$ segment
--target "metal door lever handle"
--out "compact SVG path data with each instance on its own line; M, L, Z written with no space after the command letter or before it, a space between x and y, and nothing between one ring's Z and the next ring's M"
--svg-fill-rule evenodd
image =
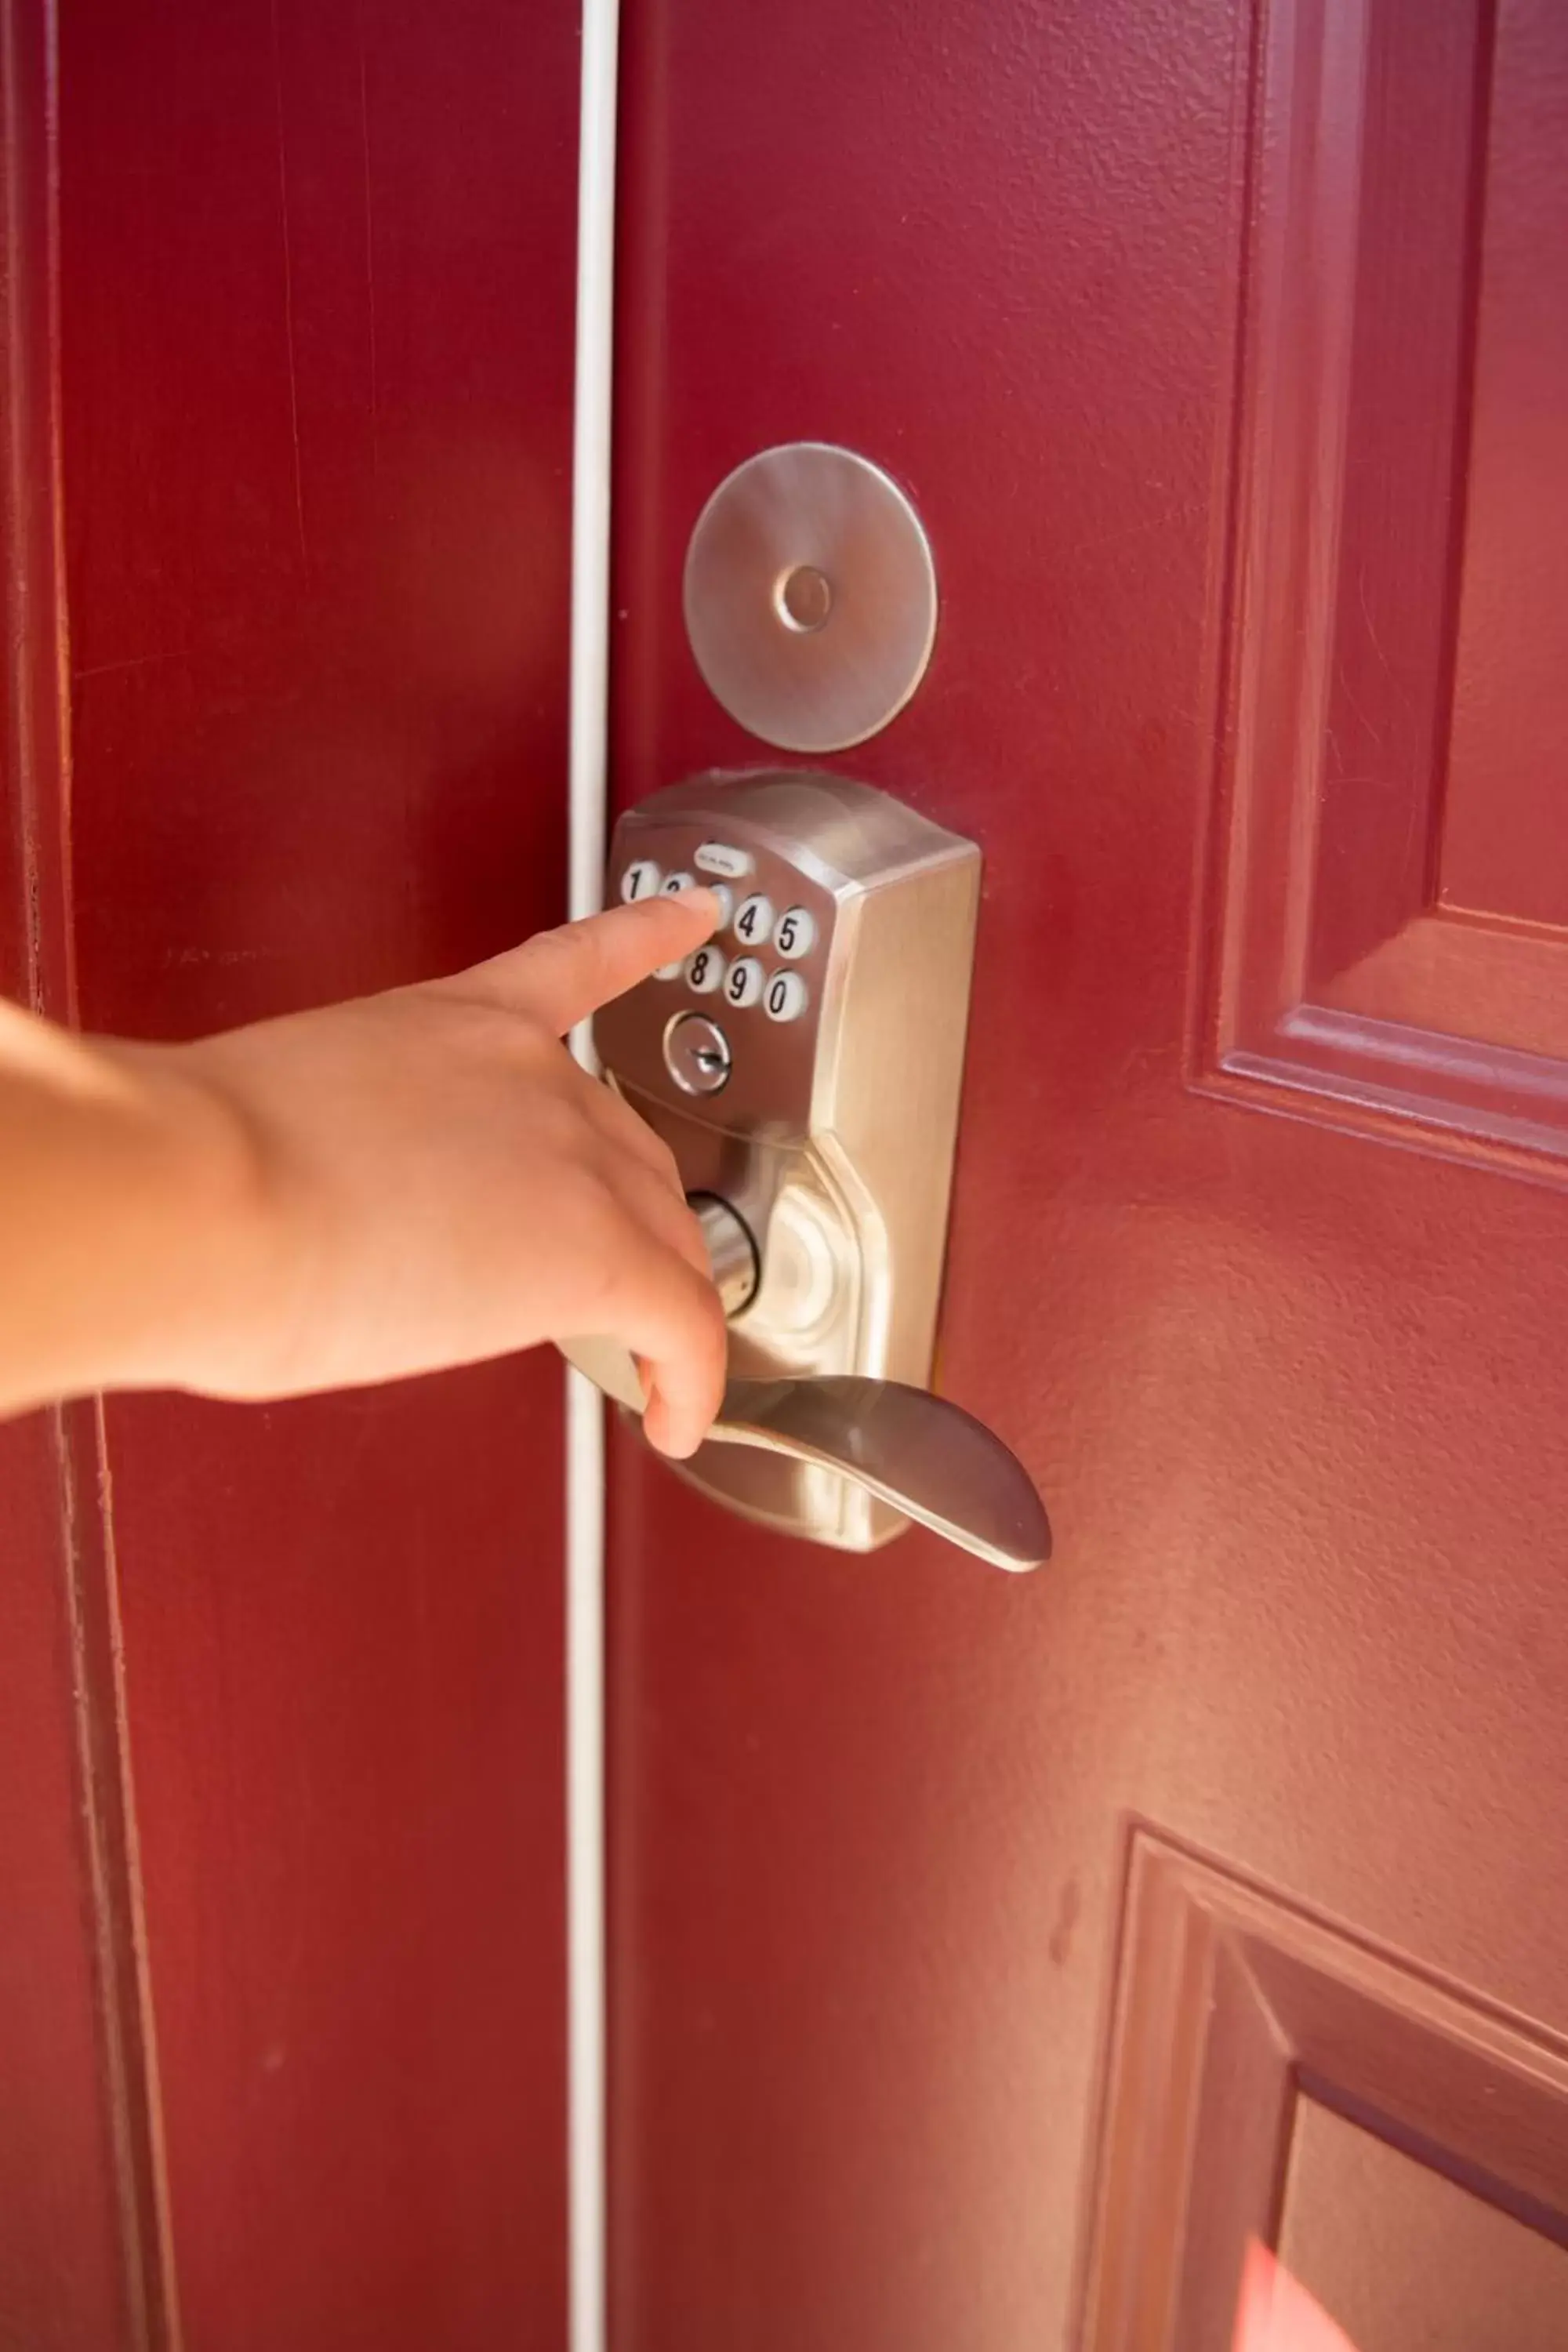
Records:
M908 1517L992 1564L1016 1572L1038 1567L1050 1556L1051 1536L1044 1505L1022 1464L992 1431L949 1401L905 1383L859 1375L730 1380L708 1442L758 1447L850 1477ZM757 1286L756 1247L742 1220L722 1201L694 1198L726 1314L739 1313ZM562 1342L566 1359L615 1401L639 1416L645 1402L635 1362L618 1342L590 1338Z

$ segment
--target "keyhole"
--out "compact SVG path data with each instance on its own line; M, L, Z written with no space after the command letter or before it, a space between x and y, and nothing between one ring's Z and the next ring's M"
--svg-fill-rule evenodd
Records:
M821 629L829 617L833 604L833 588L827 577L813 565L802 563L792 568L783 575L775 590L775 604L784 624L796 634L811 634Z

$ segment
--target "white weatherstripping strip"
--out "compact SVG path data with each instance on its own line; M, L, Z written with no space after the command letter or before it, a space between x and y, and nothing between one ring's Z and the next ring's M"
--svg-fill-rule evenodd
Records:
M605 2352L606 2237L604 1600L605 1455L603 1401L582 1375L567 1370L565 1470L569 2338L571 2352ZM569 785L570 831L569 911L575 919L600 905L605 856L615 175L619 0L583 0L574 445ZM586 1024L573 1034L573 1051L591 1067L594 1058Z

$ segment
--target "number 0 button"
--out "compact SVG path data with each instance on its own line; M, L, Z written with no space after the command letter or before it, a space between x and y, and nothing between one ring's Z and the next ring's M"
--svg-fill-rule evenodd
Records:
M714 948L705 947L695 951L686 964L687 985L695 992L706 993L717 991L723 982L725 971L725 960Z
M780 955L791 960L798 959L808 953L816 940L816 919L807 908L797 907L788 909L778 920L773 941Z
M764 976L763 964L755 958L742 957L732 963L724 985L724 996L732 1006L743 1009L755 1004L763 994Z
M736 936L749 945L761 945L766 942L773 925L774 909L770 900L762 893L748 896L742 903L734 918L733 929Z
M797 972L786 971L774 973L767 984L764 1001L768 1016L776 1022L786 1023L798 1018L807 1007L808 992L805 980Z

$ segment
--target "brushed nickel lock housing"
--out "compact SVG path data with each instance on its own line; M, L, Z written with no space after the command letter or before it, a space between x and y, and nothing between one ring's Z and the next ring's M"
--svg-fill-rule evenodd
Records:
M627 899L703 881L719 890L725 920L710 942L600 1010L594 1033L606 1077L669 1144L701 1220L731 1322L731 1390L713 1437L682 1470L694 1484L751 1518L854 1551L884 1544L915 1516L1008 1567L1033 1566L1049 1551L1044 1514L1024 1471L987 1431L929 1392L952 1173L981 871L979 848L888 795L838 774L776 770L700 776L658 793L622 816L614 835L608 892ZM566 1351L625 1404L638 1406L637 1386L589 1342Z

